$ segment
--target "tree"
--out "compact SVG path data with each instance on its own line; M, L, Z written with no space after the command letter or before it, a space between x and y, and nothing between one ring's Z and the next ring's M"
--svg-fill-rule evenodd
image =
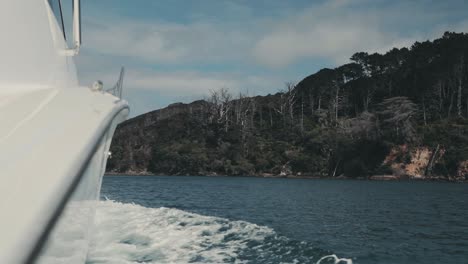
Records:
M366 52L360 52L353 54L350 60L355 62L356 63L361 66L363 73L366 76L371 76L372 74L371 66L370 63L369 54Z
M340 127L343 133L349 135L353 139L376 139L378 134L377 129L377 118L375 114L364 111L358 116L354 118L347 119L342 122Z
M218 90L210 90L210 96L207 101L211 104L211 109L210 122L215 122L223 125L225 132L227 132L229 128L231 111L232 107L232 96L227 88L222 88Z
M331 106L329 110L332 123L333 122L338 123L338 120L339 112L343 107L345 99L344 95L340 92L341 88L338 82L334 81L333 82L334 94L331 100L330 101L330 106Z
M412 142L416 141L416 133L414 125L414 118L416 115L418 110L416 105L409 98L401 96L403 97L393 97L386 99L378 105L378 109L377 113L384 129L395 132L397 138L402 138L406 142Z
M296 101L296 95L295 84L292 82L287 82L286 84L286 88L285 92L287 105L290 121L293 122L294 118L294 113Z
M352 58L352 62L333 69L323 69L305 78L296 85L288 81L281 91L273 95L250 97L245 92L233 97L226 89L213 90L209 98L189 104L174 104L166 109L158 110L125 122L113 142L119 146L112 147L113 158L108 165L116 171L138 171L146 166L149 153L153 155L151 170L156 173L174 174L212 172L227 174L262 173L276 174L290 166L292 172L313 175L336 175L363 176L388 171L389 167L381 167L382 161L396 145L404 144L408 152L417 148L434 149L426 170L428 175L455 175L460 165L468 159L468 58L468 34L447 33L440 39L416 43L409 49L393 49L384 54L355 53ZM402 152L394 154L396 162L407 163L409 155Z
M458 82L457 96L457 115L458 117L462 117L462 85L464 74L464 57L463 55L460 57L460 61L456 67L456 78Z

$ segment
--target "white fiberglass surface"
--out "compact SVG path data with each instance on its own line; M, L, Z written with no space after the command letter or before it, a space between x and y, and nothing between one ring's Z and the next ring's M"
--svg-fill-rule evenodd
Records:
M5 90L11 90L13 86L15 90L19 91L33 87L49 86L58 87L77 87L76 71L72 58L64 56L61 52L67 47L60 27L47 1L43 0L22 0L20 1L0 1L0 56L1 60L0 67L0 94Z
M64 209L43 247L40 257L36 261L36 263L45 264L52 264L65 263L69 264L78 263L85 263L88 255L91 234L94 224L94 218L101 187L102 179L105 169L108 157L108 153L114 131L117 125L121 120L121 116L114 119L106 133L101 139L99 144L80 179L79 183L70 199L66 204Z
M57 223L44 246L42 253L37 263L45 264L66 263L85 263L88 251L90 231L93 225L97 201L107 158L107 153L110 141L107 135L101 142L99 147L92 158L69 202L68 202Z
M117 123L123 120L128 113L126 103L111 95L84 89L49 89L57 91L51 98L48 90L36 91L32 97L43 103L33 105L26 94L1 106L0 120L4 124L12 124L0 129L0 181L5 184L0 184L0 207L4 213L1 221L3 228L1 232L4 239L0 240L0 263L22 263L35 246L50 220L68 193L76 176L87 163L89 155L96 153L94 148L102 139L102 134L107 131L111 122ZM77 242L80 236L78 230L88 230L91 209L86 201L93 201L98 197L99 183L105 164L103 160L107 152L102 150L99 155L100 159L96 168L89 174L92 179L80 189L78 194L70 205L71 212L78 212L79 218L67 217L75 221L71 226L77 227L73 232ZM31 106L27 112L20 112L24 104ZM76 223L83 223L81 227ZM76 247L78 252L78 241Z
M0 143L4 141L8 141L8 138L23 125L25 124L44 108L50 100L52 100L57 93L59 89L38 89L31 92L23 93L17 93L6 96L7 95L0 96L0 122L2 125L2 129L0 129Z

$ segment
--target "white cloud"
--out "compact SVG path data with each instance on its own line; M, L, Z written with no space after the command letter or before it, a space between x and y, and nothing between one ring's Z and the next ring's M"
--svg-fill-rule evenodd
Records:
M347 62L349 57L354 53L359 51L376 52L384 52L394 47L410 46L415 41L440 37L443 31L450 29L467 30L466 24L462 22L455 24L444 24L439 22L451 16L446 10L440 10L436 8L428 9L423 4L415 2L397 2L393 4L376 8L371 4L361 5L367 1L334 0L310 7L273 23L270 31L262 36L253 49L252 53L259 63L271 67L285 67L300 60L319 58L332 61L338 65ZM435 24L432 28L427 29L429 24Z
M215 72L195 70L189 71L178 70L168 71L158 71L142 66L135 66L133 67L126 67L125 80L124 78L125 89L130 90L135 89L140 91L144 90L170 96L200 96L207 95L210 90L215 90L221 88L227 88L234 93L249 91L253 95L263 94L272 90L278 90L281 86L283 81L279 76L265 75L258 75L241 72ZM88 85L98 79L104 82L105 87L111 87L117 80L120 68L120 65L101 57L97 57L84 53L79 60L79 67L86 71L80 71L80 77L82 85Z
M269 33L263 36L261 40L257 42L253 52L258 61L264 65L276 67L286 66L298 60L306 58L322 58L331 60L338 64L346 62L353 53L359 51L376 51L385 46L397 46L402 44L401 38L379 26L379 20L375 13L363 13L358 11L348 12L347 1L336 1L311 8L284 20Z
M190 62L208 62L230 60L237 60L242 54L247 55L246 51L249 40L249 32L244 32L239 29L225 29L213 23L197 22L190 24L179 24L163 22L147 22L111 19L107 21L91 22L94 26L86 31L87 46L91 50L104 54L130 57L148 63L163 63L180 64Z
M420 2L397 2L390 4L366 0L333 0L311 6L302 10L286 10L280 15L276 17L255 16L248 6L237 3L224 4L230 14L235 13L238 17L231 16L223 20L222 16L215 19L211 16L196 15L190 23L181 23L109 17L101 17L88 20L89 26L85 33L86 47L102 54L127 57L149 64L175 64L220 62L225 63L237 62L278 68L285 67L300 60L321 58L339 64L346 62L353 53L359 51L384 51L390 48L406 46L421 38L435 37L434 30L427 30L429 24L436 23L432 28L444 27L444 31L451 28L464 28L463 24L447 25L439 22L449 16L444 8L429 8Z
M350 56L357 51L384 52L394 47L410 46L415 40L423 40L440 36L444 30L468 30L468 20L450 23L439 23L446 20L447 11L437 7L430 10L423 9L421 3L406 2L390 3L384 8L373 5L376 1L362 0L331 0L302 9L288 9L288 4L283 1L278 1L284 9L275 10L273 15L260 16L241 2L226 2L228 12L221 15L215 14L193 13L188 22L182 23L133 18L107 17L99 15L85 21L83 56L79 60L83 84L88 84L97 79L101 79L109 86L116 82L120 64L127 64L126 87L131 97L131 90L139 91L139 96L145 91L152 96L160 95L178 97L203 97L209 90L224 87L230 88L234 93L249 90L252 95L274 92L283 87L283 82L291 79L285 72L291 72L289 66L301 61L311 61L318 59L338 65L347 61ZM214 69L204 68L200 65L224 65L227 69ZM165 70L152 70L154 65ZM252 69L263 74L251 74ZM372 4L361 5L367 1ZM243 65L250 65L247 70Z
M266 91L273 89L279 89L282 83L277 79L271 76L242 75L225 73L218 74L199 72L186 72L150 73L133 71L129 71L127 75L127 82L136 88L151 91L156 91L161 94L182 96L193 95L206 95L212 90L216 90L222 88L227 88L234 94L248 91L253 95L262 94Z
M211 89L218 89L222 87L233 87L238 85L234 80L232 80L225 78L220 78L217 76L207 76L204 74L193 72L179 72L161 73L147 74L139 72L129 72L128 81L134 86L143 89L157 91L167 94L167 93L180 95L193 94L206 94Z

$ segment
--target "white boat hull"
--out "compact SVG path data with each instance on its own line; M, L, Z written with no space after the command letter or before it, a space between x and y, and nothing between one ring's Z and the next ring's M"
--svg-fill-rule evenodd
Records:
M66 89L27 93L0 107L0 123L12 125L0 131L0 167L2 184L0 184L0 209L4 214L1 219L2 235L0 242L0 263L30 263L42 254L44 259L61 257L74 257L82 259L86 257L89 230L92 226L92 220L108 155L108 151L113 133L117 124L125 119L128 113L127 103L109 94L83 87L79 89ZM73 249L68 256L56 246L66 246L58 241L69 239ZM83 263L83 261L72 262L68 261L63 263Z
M0 137L0 225L0 263L30 263L39 261L43 263L83 263L86 257L89 231L92 226L92 221L113 133L117 124L125 119L128 114L127 102L108 93L79 86L75 66L72 55L77 55L79 40L76 35L79 31L78 23L74 23L75 48L70 49L64 38L64 33L50 0L0 1L0 27L2 34L0 45ZM75 7L74 19L78 21L79 13ZM80 6L75 0L74 7Z

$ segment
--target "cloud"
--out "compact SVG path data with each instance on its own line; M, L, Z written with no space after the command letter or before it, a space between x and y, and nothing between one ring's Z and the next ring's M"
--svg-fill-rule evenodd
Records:
M227 88L234 94L241 92L248 92L252 95L262 94L267 91L273 88L279 89L282 83L277 79L271 76L264 76L237 74L223 73L217 74L193 71L189 72L186 71L162 73L153 73L133 71L129 71L127 75L127 82L138 89L146 90L160 93L165 95L182 96L192 95L201 96L207 95L210 91L222 88Z
M140 65L141 66L126 67L125 78L124 83L127 90L134 90L147 91L161 95L172 96L185 96L190 95L199 96L203 96L208 94L210 90L214 90L222 88L228 88L232 93L245 92L248 90L253 95L263 94L273 89L278 90L282 84L280 77L269 74L254 74L246 72L223 71L219 72L196 70L181 70L157 71L151 68ZM121 65L112 60L105 60L106 56L102 57L84 53L79 60L80 72L80 78L82 85L88 85L98 79L104 82L105 87L111 87L117 80Z
M256 75L247 73L219 72L216 73L192 70L188 71L177 70L164 72L151 70L153 69L142 66L126 67L123 97L130 102L131 110L131 117L156 109L167 106L168 104L176 102L189 102L205 98L209 95L210 91L222 88L227 88L235 96L240 92L252 95L261 95L282 89L283 79L277 76L267 75ZM96 80L103 80L105 88L110 88L117 81L120 68L120 65L113 60L108 59L107 56L99 56L91 55L85 52L80 57L79 64L81 71L79 71L80 83L84 86L89 86Z
M242 54L247 55L245 51L249 40L249 33L236 29L225 29L218 25L207 22L196 22L189 24L181 24L165 22L128 20L111 18L107 21L91 22L92 26L86 33L87 44L91 51L103 54L127 57L147 63L157 63L180 64L190 62L213 62L237 60Z
M200 8L197 4L180 11L184 16L171 19L159 20L153 17L127 16L97 14L84 19L84 44L78 63L82 84L88 85L98 78L110 87L117 79L120 65L127 65L125 84L129 100L136 104L145 104L145 107L138 105L137 111L147 110L158 102L157 107L163 106L162 99L173 101L183 98L201 98L211 90L226 87L235 93L248 90L253 95L277 92L285 81L301 77L323 66L319 62L331 66L345 63L352 54L359 51L384 52L394 47L410 46L414 41L439 37L446 30L468 31L468 20L459 19L465 17L463 4L448 4L443 1L427 4L423 1L339 0L310 3L306 1L297 1L297 6L281 0L269 0L264 2L250 1L205 1ZM150 9L153 4L165 5L158 2L144 4Z
M348 21L343 21L329 20L317 22L307 22L307 27L296 25L288 25L265 36L258 42L254 48L253 53L259 62L267 66L278 67L287 66L299 60L310 58L323 58L328 59L338 64L347 60L354 52L362 50L371 50L386 44L391 39L373 27L369 27L367 22L362 22L358 20L349 19Z
M298 15L288 18L278 25L269 33L263 36L256 44L253 50L253 54L257 58L258 62L268 66L277 67L286 66L300 59L317 57L329 59L337 63L341 63L347 60L354 52L362 50L371 50L391 42L393 38L389 33L379 29L377 19L371 14L367 15L345 12L344 4L328 4L323 6L311 8L302 12Z
M301 9L288 9L283 6L279 10L274 10L275 17L264 15L256 15L253 7L241 2L214 3L217 9L208 14L198 13L192 15L188 22L172 22L149 19L106 17L88 18L85 36L87 46L96 53L129 58L148 64L166 64L181 65L189 63L202 64L217 62L226 63L239 63L278 68L283 68L302 60L311 59L324 59L336 64L346 62L351 55L358 51L384 51L393 47L400 47L409 45L416 40L434 37L442 31L457 27L459 23L450 16L456 13L456 4L446 6L442 3L427 4L423 1L398 1L394 2L361 0L333 0L313 4ZM262 8L272 8L278 4L271 0L268 6ZM434 30L443 26L445 30Z
M365 1L334 0L310 7L277 21L271 25L271 30L260 38L253 49L252 54L260 64L271 67L285 67L301 60L318 58L327 59L337 64L345 63L352 54L359 51L376 52L384 52L394 47L410 46L414 41L424 39L439 37L442 31L452 28L466 28L464 24L453 24L440 22L448 20L453 10L446 10L432 5L429 10L422 2L396 2L390 5L380 1L371 2ZM439 30L428 28L431 24Z
M205 74L194 72L181 72L159 73L147 74L140 72L129 72L128 81L132 83L132 85L141 89L156 91L166 94L170 93L174 95L199 94L199 95L206 94L209 90L216 89L223 87L237 87L236 81L226 78L221 78L218 76L208 76Z

